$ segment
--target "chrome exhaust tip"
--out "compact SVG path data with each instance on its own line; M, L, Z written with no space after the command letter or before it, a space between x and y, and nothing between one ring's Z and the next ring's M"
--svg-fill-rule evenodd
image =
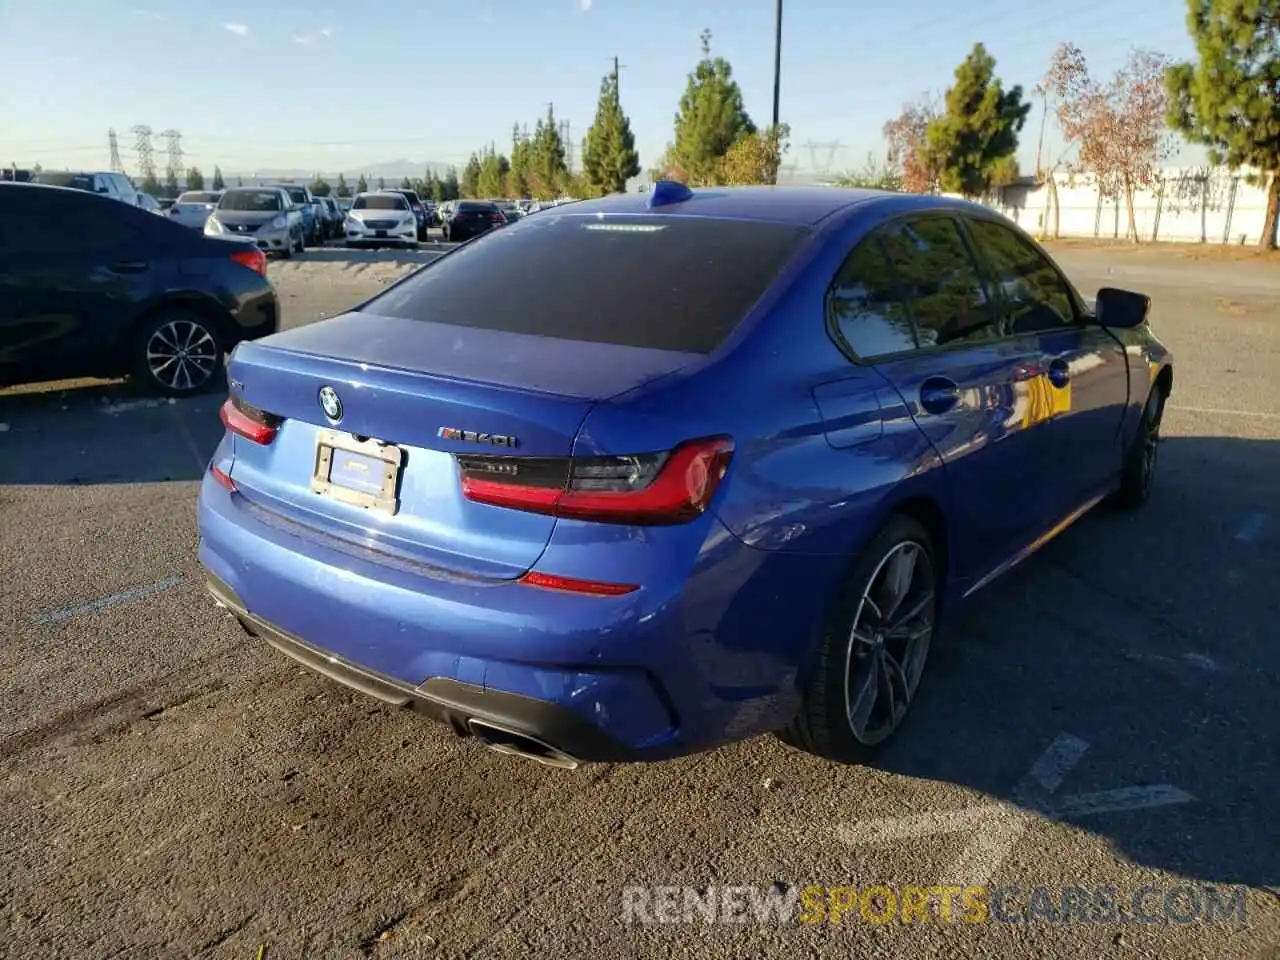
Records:
M490 749L498 753L526 758L547 766L569 770L576 769L580 764L579 760L537 739L510 729L480 719L468 719L466 723L468 731Z

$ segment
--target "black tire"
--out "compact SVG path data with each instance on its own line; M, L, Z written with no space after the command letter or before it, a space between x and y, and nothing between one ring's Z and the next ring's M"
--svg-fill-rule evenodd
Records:
M931 538L922 524L910 516L898 515L891 518L857 558L831 611L803 695L802 705L796 719L778 735L788 744L841 764L866 762L899 729L917 695L931 642L936 631L938 570ZM861 732L856 730L849 701L853 696L850 663L862 674L884 665L885 654L899 654L896 691L902 707L894 699L891 722L888 711L881 714L882 728L872 729L876 705L882 710L887 699L878 679L874 681L878 694ZM894 574L913 557L920 580L905 590L888 622L900 614L910 631L882 631L875 613L877 595L885 606L884 576ZM918 634L915 640L904 642L903 652L896 649L900 639Z
M131 372L134 378L150 392L172 397L193 396L223 383L226 346L220 325L201 309L185 305L174 305L155 312L139 324L132 340ZM167 364L163 359L166 355L173 357Z
M1149 499L1157 465L1160 440L1160 430L1166 398L1166 393L1162 384L1156 384L1152 389L1144 408L1139 428L1126 454L1120 486L1114 498L1115 504L1126 509L1134 509L1143 505Z
M307 246L307 239L305 229L299 233L296 249L296 253L305 253Z

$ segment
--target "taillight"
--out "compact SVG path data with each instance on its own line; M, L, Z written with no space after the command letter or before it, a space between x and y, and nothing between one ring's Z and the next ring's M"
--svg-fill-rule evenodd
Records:
M267 277L267 261L265 253L257 247L231 253L231 260L254 271L264 277Z
M540 458L458 455L464 497L475 502L574 519L641 525L679 524L694 519L705 510L725 474L735 448L728 437L714 437L686 442L665 453L581 458Z
M488 215L491 222L498 223L505 223L505 217L500 213L492 213Z
M258 445L268 445L274 440L283 419L261 410L236 397L229 397L220 408L220 420L233 433Z

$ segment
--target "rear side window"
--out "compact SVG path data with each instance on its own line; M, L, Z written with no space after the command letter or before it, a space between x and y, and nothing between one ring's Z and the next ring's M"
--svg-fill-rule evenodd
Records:
M998 223L981 219L970 219L968 225L979 254L988 265L991 281L1002 307L1005 331L1012 335L1049 331L1073 324L1076 316L1072 298L1064 281L1049 261L1027 241L1011 229Z
M921 348L995 339L1000 336L995 314L978 271L955 221L949 217L927 217L896 224L881 234L881 240L897 280L913 314Z
M874 234L860 243L844 262L829 291L827 299L828 321L832 329L858 358L869 359L916 349L917 341L910 314L898 288L879 240Z
M726 339L808 236L805 230L790 225L679 217L597 218L593 216L547 214L490 233L447 254L365 306L371 313L447 324L539 336L693 353L710 353Z
M101 253L123 249L142 239L142 234L130 221L130 214L145 215L125 205L88 198L72 202L66 197L46 198L23 198L5 213L6 229L12 231L12 238L20 241L20 251L34 254L76 254Z

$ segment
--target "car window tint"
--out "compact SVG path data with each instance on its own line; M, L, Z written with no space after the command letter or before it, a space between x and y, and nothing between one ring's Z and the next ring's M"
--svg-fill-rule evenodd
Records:
M104 209L101 204L85 205L84 209L76 212L76 221L81 232L80 246L87 250L110 250L126 246L137 238L137 233L133 226L122 221L115 210Z
M1059 328L1075 322L1075 313L1071 296L1062 278L1048 260L1026 240L1011 229L995 222L983 219L973 219L967 222L977 250L988 266L992 285L1001 303L1004 329L1009 334L1031 333Z
M488 234L447 254L361 308L367 313L528 335L693 353L710 353L725 340L769 287L805 239L808 231L786 224L661 215L610 218L549 213Z
M928 217L897 224L883 233L882 243L915 319L920 347L944 346L960 342L978 342L997 338L1000 334L984 286L955 221L949 217Z
M828 320L857 357L868 359L915 349L918 343L910 315L895 282L879 240L873 236L862 241L851 253L842 266L828 293L827 306Z
M16 252L43 254L115 250L127 245L140 235L117 214L142 213L114 200L107 203L109 210L102 209L104 201L85 198L86 202L67 203L64 197L48 199L36 197L34 202L27 198L4 212L5 220L14 240L19 241Z

